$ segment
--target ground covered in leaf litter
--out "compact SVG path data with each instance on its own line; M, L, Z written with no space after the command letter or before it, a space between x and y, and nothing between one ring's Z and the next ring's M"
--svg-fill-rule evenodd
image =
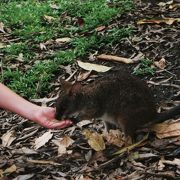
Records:
M5 111L0 111L0 121L2 141L0 148L0 174L5 179L64 179L148 179L176 179L180 178L180 150L179 146L180 142L179 135L180 124L175 120L171 120L167 129L166 124L162 124L153 129L147 140L129 147L129 151L123 149L123 143L117 131L112 131L107 137L103 132L103 125L99 120L92 123L86 120L73 126L63 130L53 130L49 131L18 116ZM153 65L156 71L154 75L141 75L140 77L146 80L153 91L158 104L159 109L166 109L179 103L180 98L179 93L179 83L180 53L179 49L180 45L180 24L178 21L180 10L179 5L175 3L161 3L157 6L157 2L145 2L137 1L136 8L133 12L126 14L112 21L112 24L120 27L125 26L132 26L135 30L132 37L128 39L124 39L113 46L109 46L97 52L98 55L103 54L109 54L120 57L132 58L135 63L131 64L125 64L117 62L101 61L95 58L93 54L80 60L90 63L101 64L112 67L116 70L123 68L128 68L132 72L140 67L140 62L135 60L146 58L154 61ZM61 66L61 76L72 81L75 79L87 83L104 74L102 73L89 72L85 71L76 64L66 66ZM121 153L117 156L113 156L113 153L122 148ZM57 87L50 97L56 96L57 92L60 89ZM99 33L104 33L105 29L101 27ZM51 98L49 98L47 104L52 105ZM59 78L57 77L54 87L58 84ZM140 132L144 138L145 132ZM143 22L139 20L145 19ZM96 152L100 149L104 150ZM150 19L152 21L145 21Z

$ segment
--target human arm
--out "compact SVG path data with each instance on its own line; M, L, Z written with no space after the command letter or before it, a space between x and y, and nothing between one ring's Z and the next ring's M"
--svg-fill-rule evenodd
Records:
M72 124L72 122L68 120L58 121L54 119L55 113L55 109L51 107L42 107L32 103L26 100L20 96L1 83L0 84L0 108L2 108L11 111L20 115L41 125L47 128L63 128L68 126Z

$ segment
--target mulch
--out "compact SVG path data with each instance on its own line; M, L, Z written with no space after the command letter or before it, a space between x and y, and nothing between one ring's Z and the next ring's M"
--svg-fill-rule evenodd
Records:
M102 151L97 152L90 147L85 137L82 133L83 129L88 129L99 133L103 133L103 123L100 121L80 127L75 124L71 127L60 130L51 130L52 138L40 148L35 149L35 140L49 130L39 126L15 114L2 110L0 112L0 137L9 131L9 145L4 146L0 142L0 177L3 173L3 179L81 179L89 180L94 179L180 179L180 156L179 137L173 137L158 139L154 133L150 133L147 141L130 151L126 151L118 156L111 155L119 148L106 142L106 149ZM165 109L177 105L180 100L180 22L175 21L171 24L159 23L137 25L138 20L145 19L180 18L180 6L171 9L168 4L163 6L159 6L157 1L136 1L136 6L133 11L122 15L122 16L112 20L112 24L118 27L125 27L132 26L134 30L132 37L123 39L112 46L108 46L98 51L98 55L104 53L124 57L133 57L140 55L154 61L158 61L164 58L166 64L165 68L160 69L156 67L156 72L154 75L140 76L140 78L145 79L152 90L156 100L158 109ZM67 78L71 75L71 80L75 79L85 72L75 64L61 67L62 72L60 76ZM81 61L87 60L91 63L98 63L113 67L117 70L125 67L131 71L138 66L138 62L134 64L125 64L114 62L107 62L96 60L91 61L87 56ZM58 155L58 147L54 140L57 140L63 137L69 137L75 141L67 149L67 153L62 155ZM59 77L54 80L54 91L49 94L49 98L56 96L59 89L58 85ZM84 80L86 84L103 74L93 72ZM46 103L53 106L54 101Z

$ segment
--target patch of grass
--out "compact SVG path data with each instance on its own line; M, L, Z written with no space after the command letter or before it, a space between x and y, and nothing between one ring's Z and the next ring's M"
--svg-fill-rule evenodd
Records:
M126 27L128 28L114 28L107 31L104 35L104 36L99 37L100 44L103 45L113 45L115 43L119 42L122 38L129 37L132 33L132 28L130 27Z
M56 64L51 61L44 61L36 64L29 70L25 73L20 72L22 71L17 70L13 71L9 69L8 70L4 72L3 77L4 75L4 81L9 84L7 85L16 92L20 93L22 96L27 97L36 98L40 96L45 95L51 88L49 81L51 80L54 75L54 73L57 69Z
M29 45L23 42L22 43L20 42L18 43L13 43L3 50L3 51L7 57L9 59L13 59L17 57L20 53L23 53L23 59L26 61L31 58L35 55L34 53L29 46Z
M153 61L152 61L148 59L142 59L139 65L139 67L138 65L136 69L135 67L133 74L138 75L149 75L147 74L154 75L155 73L155 69L156 68L152 67Z
M0 22L4 23L5 27L10 29L12 42L15 39L19 39L19 42L13 43L3 49L1 49L6 61L16 59L21 52L25 60L22 65L30 67L25 71L21 66L15 71L8 66L10 62L3 61L3 72L0 78L2 82L6 83L11 88L15 91L26 97L36 97L43 96L51 90L50 81L54 78L54 74L58 69L59 65L63 63L71 63L75 59L84 56L90 52L95 51L108 45L114 44L124 37L128 37L132 32L130 28L115 28L107 30L103 33L96 32L96 28L103 25L108 26L112 20L121 14L131 9L133 5L132 0L122 0L114 1L116 5L113 7L109 7L106 0L54 0L56 1L48 0L44 1L32 0L12 0L10 1L6 0L0 2ZM45 50L40 50L40 44L52 39L54 40L63 37L69 37L73 40L69 44L68 48L52 48ZM78 22L80 18L84 21L81 26ZM51 4L55 4L57 8L52 8ZM51 18L48 21L45 17L45 15ZM36 57L44 57L40 60ZM87 36L86 32L90 32Z

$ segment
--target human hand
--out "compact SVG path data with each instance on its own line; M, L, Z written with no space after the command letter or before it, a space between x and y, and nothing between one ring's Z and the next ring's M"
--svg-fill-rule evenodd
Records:
M56 128L56 129L58 128L59 129L67 127L71 125L73 123L69 120L65 120L59 121L55 119L55 108L47 107L39 107L34 113L34 119L33 121L39 124L44 127L51 129Z

